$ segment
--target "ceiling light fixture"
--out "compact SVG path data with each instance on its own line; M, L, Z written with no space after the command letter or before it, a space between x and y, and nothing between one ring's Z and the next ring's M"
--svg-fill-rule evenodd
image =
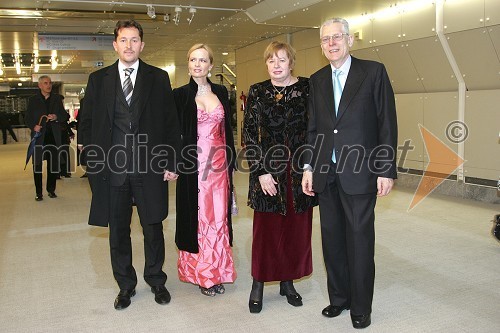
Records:
M18 54L15 54L14 59L15 57L15 66L16 72L19 76L21 73L21 64L20 59Z
M151 5L147 5L147 14L151 19L155 19L156 17L155 8Z
M37 56L35 56L33 60L34 64L34 72L37 73L39 72L39 61Z
M189 12L191 15L191 17L187 18L188 24L190 25L192 21L197 10L196 8L189 8Z
M174 12L175 10L175 16L173 20L173 22L176 24L174 25L178 25L180 20L180 13L182 12L182 8L180 7L175 7Z
M51 69L54 70L56 69L58 65L58 61L57 57L54 57L54 55L51 59Z

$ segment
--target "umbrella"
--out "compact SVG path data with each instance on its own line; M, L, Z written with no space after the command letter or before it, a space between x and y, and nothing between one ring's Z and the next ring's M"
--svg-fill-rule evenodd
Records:
M41 136L41 131L37 132L35 132L35 134L31 140L28 147L26 159L26 163L24 169L25 170L28 163L31 157L34 153L36 142L37 138ZM47 115L42 115L39 120L38 125L40 126L43 119L43 118L47 118Z

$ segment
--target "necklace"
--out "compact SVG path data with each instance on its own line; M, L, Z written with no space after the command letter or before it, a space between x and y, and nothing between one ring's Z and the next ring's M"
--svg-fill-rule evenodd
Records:
M275 85L271 82L274 90L275 90L276 94L275 95L275 101L278 102L284 97L284 94L285 90L290 82L291 82L291 79L289 79L287 84L280 90L277 89ZM286 102L286 97L284 101Z
M198 85L198 90L196 96L202 96L207 94L211 92L211 88L210 84L206 84L204 85Z

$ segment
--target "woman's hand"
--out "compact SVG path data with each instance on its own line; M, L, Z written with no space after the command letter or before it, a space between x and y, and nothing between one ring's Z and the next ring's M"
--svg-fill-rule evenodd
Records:
M259 175L259 180L263 193L267 195L274 196L277 194L277 189L275 185L278 183L273 179L273 178L271 174L265 174L260 176Z

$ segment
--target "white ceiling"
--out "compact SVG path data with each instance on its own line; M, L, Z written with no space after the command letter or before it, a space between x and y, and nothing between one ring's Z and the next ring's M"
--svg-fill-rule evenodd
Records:
M394 2L383 0L187 0L114 1L82 0L0 0L0 50L2 54L23 53L32 53L37 47L38 34L112 34L116 20L132 18L140 22L144 29L144 40L146 45L141 58L151 64L161 67L174 64L185 63L187 50L195 43L202 42L212 47L215 53L215 67L225 63L234 66L234 50L273 36L313 28L329 17L353 17L387 7ZM62 63L56 70L52 71L49 66L42 67L40 71L59 74L87 74L97 69L92 65L97 61L103 61L106 66L116 60L116 53L111 49L108 51L68 50L58 51L57 55ZM31 77L34 68L24 66L21 75L17 75L14 69L4 68L4 74L0 77L4 82L10 77ZM146 13L148 4L154 5L157 18L151 19ZM182 8L178 25L173 22L176 5ZM51 55L51 51L39 50L39 57L47 57ZM188 22L190 8L196 9L192 22ZM170 14L170 22L164 22L164 14ZM221 52L229 52L224 57Z

